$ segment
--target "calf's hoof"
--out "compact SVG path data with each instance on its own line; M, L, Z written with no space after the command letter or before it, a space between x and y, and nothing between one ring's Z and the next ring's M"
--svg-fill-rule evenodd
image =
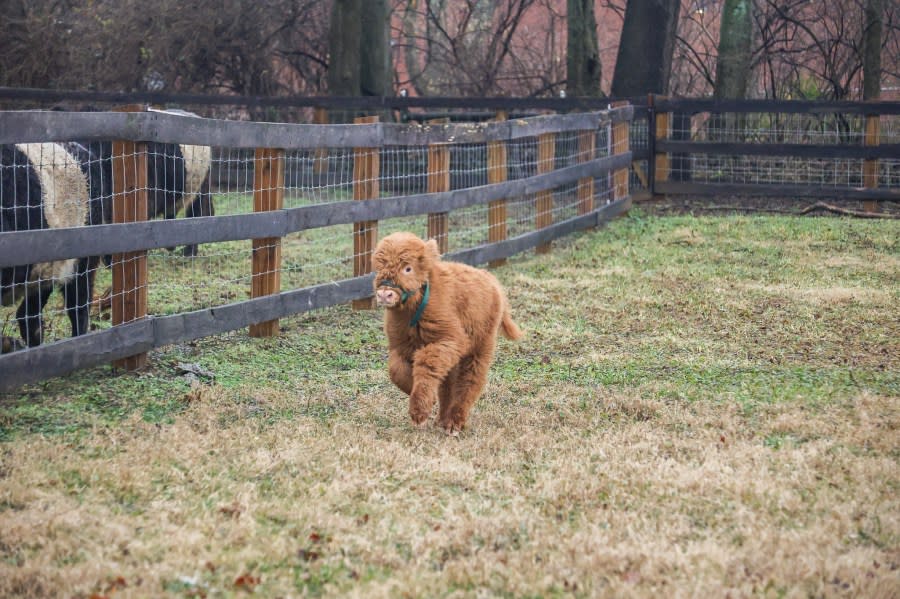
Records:
M464 423L460 423L456 421L450 420L446 420L439 423L448 436L458 437L464 428Z
M409 407L409 413L412 423L417 427L421 428L425 426L430 418L433 401L429 401L427 394L415 389L410 396Z

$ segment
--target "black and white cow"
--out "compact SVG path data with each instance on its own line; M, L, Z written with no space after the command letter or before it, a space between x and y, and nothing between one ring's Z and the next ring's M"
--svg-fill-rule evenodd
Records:
M148 196L148 220L158 218L173 219L184 209L184 217L214 216L214 207L209 190L211 151L210 146L148 142L147 147L148 176L147 180ZM111 161L112 147L110 142L94 142L86 145L104 158L103 162L111 175ZM183 252L185 256L197 256L197 244L184 246ZM151 111L198 117L193 113L172 109ZM110 203L104 207L106 222L112 222L112 207Z
M102 201L112 191L103 175L100 159L82 144L30 143L0 146L0 232L22 231L101 224L103 216ZM21 302L16 312L16 319L22 340L29 346L41 345L43 334L42 311L56 285L63 294L73 336L81 335L89 330L89 315L97 257L83 257L0 268L0 302L5 307ZM2 349L6 351L19 348L19 342L10 338L2 338Z
M211 148L207 146L180 144L163 144L150 142L148 148L148 219L162 217L168 219L175 218L182 209L186 218L214 215L214 207L209 190L209 180L211 160ZM197 244L184 246L183 252L184 256L197 256Z

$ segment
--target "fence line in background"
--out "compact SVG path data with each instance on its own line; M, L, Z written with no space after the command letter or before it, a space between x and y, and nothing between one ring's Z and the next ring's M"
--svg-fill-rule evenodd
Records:
M355 124L338 143L369 141L379 144L353 148L353 200L284 209L285 175L285 149L257 144L254 163L253 213L147 222L147 152L140 149L144 142L116 142L115 162L131 161L120 170L137 178L133 181L122 178L115 185L115 224L0 233L0 266L37 262L50 256L99 255L110 251L143 257L143 267L131 268L135 261L117 260L131 270L130 279L118 284L112 300L134 296L134 309L111 328L0 356L0 390L113 360L122 368L140 367L151 348L250 326L252 335L277 335L279 317L349 301L359 305L371 305L371 256L380 219L419 215L432 215L430 231L449 237L449 211L480 205L499 206L509 198L533 198L540 205L533 223L541 228L509 238L504 219L502 233L496 211L486 210L487 243L449 253L447 257L475 264L495 263L531 247L548 247L551 240L578 230L596 226L628 209L631 200L626 196L587 212L580 202L577 216L553 223L554 189L566 190L583 180L606 180L612 172L628 168L631 153L582 158L555 168L555 129L596 135L599 129L608 132L613 122L627 122L633 113L627 109L589 115L562 115L460 128L457 124L387 130L379 123ZM249 264L251 299L180 314L146 316L147 278L146 255L147 249L228 240L253 240ZM289 233L342 223L353 223L353 278L280 292L282 238ZM426 143L428 188L427 193L379 198L379 160L384 142L407 138ZM450 143L459 134L468 139L486 140L480 158L488 184L450 190ZM525 138L524 130L538 140L534 174L511 180L507 179L507 142ZM241 133L241 145L255 141L244 133L264 131L258 141L285 140L283 125L272 125L274 132L254 127ZM161 128L151 138L190 140L172 128L167 115L152 115ZM141 131L153 131L144 113L130 113L124 124L119 114L105 113L131 131L137 122ZM81 114L72 114L85 137L95 139L89 125L101 122L96 113L86 122ZM210 132L202 122L182 121L183 129L196 129L232 140L233 132ZM50 124L62 122L62 131L73 132L72 124L52 114ZM21 130L36 131L35 123L17 123ZM40 123L45 116L31 114L26 117ZM59 139L51 126L45 136ZM99 125L102 131L109 131L109 123ZM517 149L521 152L533 147L526 144ZM0 122L9 117L0 112Z
M900 102L806 102L802 101L674 99L651 95L649 102L651 164L650 193L654 195L777 195L781 197L837 197L867 201L866 208L871 211L877 210L877 200L900 201L900 187L893 182L900 178L900 144L896 132L891 143L882 143L881 117L899 119ZM814 125L833 121L835 143L816 142ZM804 170L825 171L830 168L840 173L831 177L835 182L804 182ZM806 118L808 122L794 128L783 122L785 115ZM774 121L764 129L745 125L749 122L763 123L766 119ZM703 114L711 115L709 122L698 124L691 118ZM788 135L810 138L812 142L778 139ZM855 117L862 123L855 131L851 119ZM748 121L749 115L764 115L757 121ZM787 172L780 180L775 174L778 170ZM675 121L682 124L675 135ZM741 167L749 173L735 173Z
M371 306L371 259L380 220L417 216L427 218L427 232L448 248L452 211L486 204L485 244L451 253L457 260L495 265L523 249L549 250L551 239L602 223L630 207L629 166L637 172L630 182L654 194L717 194L828 197L867 200L866 209L876 210L879 202L900 200L900 102L716 101L649 96L645 106L615 107L601 113L549 115L510 120L498 101L467 100L459 106L495 108L496 121L414 125L368 121L364 124L329 125L325 108L315 110L316 125L230 121L190 118L164 113L82 113L15 111L0 112L0 143L115 139L113 225L0 233L0 267L85 256L113 254L112 329L0 356L0 389L111 360L126 368L140 365L140 355L153 347L249 326L253 335L277 335L279 317L350 300L356 306ZM147 184L145 143L128 140L254 150L253 213L163 221L146 221ZM252 299L171 316L147 316L147 250L178 245L253 240L250 283ZM353 223L353 278L281 292L282 239L289 233ZM352 200L343 201L344 180L324 185L337 201L283 208L288 151L299 152L317 178L332 176L333 161L352 160ZM381 151L393 146L422 148L396 159L425 161L422 187L384 186L393 197L381 197ZM459 180L450 178L451 143L482 144L483 183L453 190ZM573 211L556 218L557 194L577 199ZM533 215L520 216L516 198L530 198ZM575 158L557 152L572 140ZM524 165L521 153L537 155L534 164ZM332 107L356 108L348 99L340 99ZM510 205L516 234L509 238ZM597 147L598 131L606 132L606 139ZM521 233L522 217L533 230ZM598 207L595 201L606 194L608 203ZM640 171L639 160L647 160L646 174Z

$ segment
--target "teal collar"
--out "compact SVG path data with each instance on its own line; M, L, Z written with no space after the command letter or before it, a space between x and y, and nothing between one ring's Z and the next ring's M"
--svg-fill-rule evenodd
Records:
M421 318L428 303L430 295L430 287L427 282L422 285L423 293L422 299L410 323L410 327L413 328L417 326Z

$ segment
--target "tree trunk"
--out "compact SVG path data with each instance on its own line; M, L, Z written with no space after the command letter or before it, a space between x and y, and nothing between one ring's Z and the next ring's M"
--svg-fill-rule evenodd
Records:
M742 99L746 97L751 68L753 29L752 0L725 0L721 17L719 46L716 67L716 78L714 96L718 99Z
M334 0L329 35L329 55L328 78L329 94L335 96L354 96L360 94L360 54L362 27L362 0Z
M567 0L567 90L570 96L600 96L601 65L599 56L596 21L593 0Z
M621 98L652 93L667 94L681 0L628 0L612 85L612 96Z
M390 48L389 12L387 0L364 0L362 14L363 22L360 45L360 94L370 96L381 96L392 95Z
M864 74L863 91L863 100L869 100L878 99L880 95L881 81L881 54L884 0L867 0L865 10L865 28L863 34L863 70Z

